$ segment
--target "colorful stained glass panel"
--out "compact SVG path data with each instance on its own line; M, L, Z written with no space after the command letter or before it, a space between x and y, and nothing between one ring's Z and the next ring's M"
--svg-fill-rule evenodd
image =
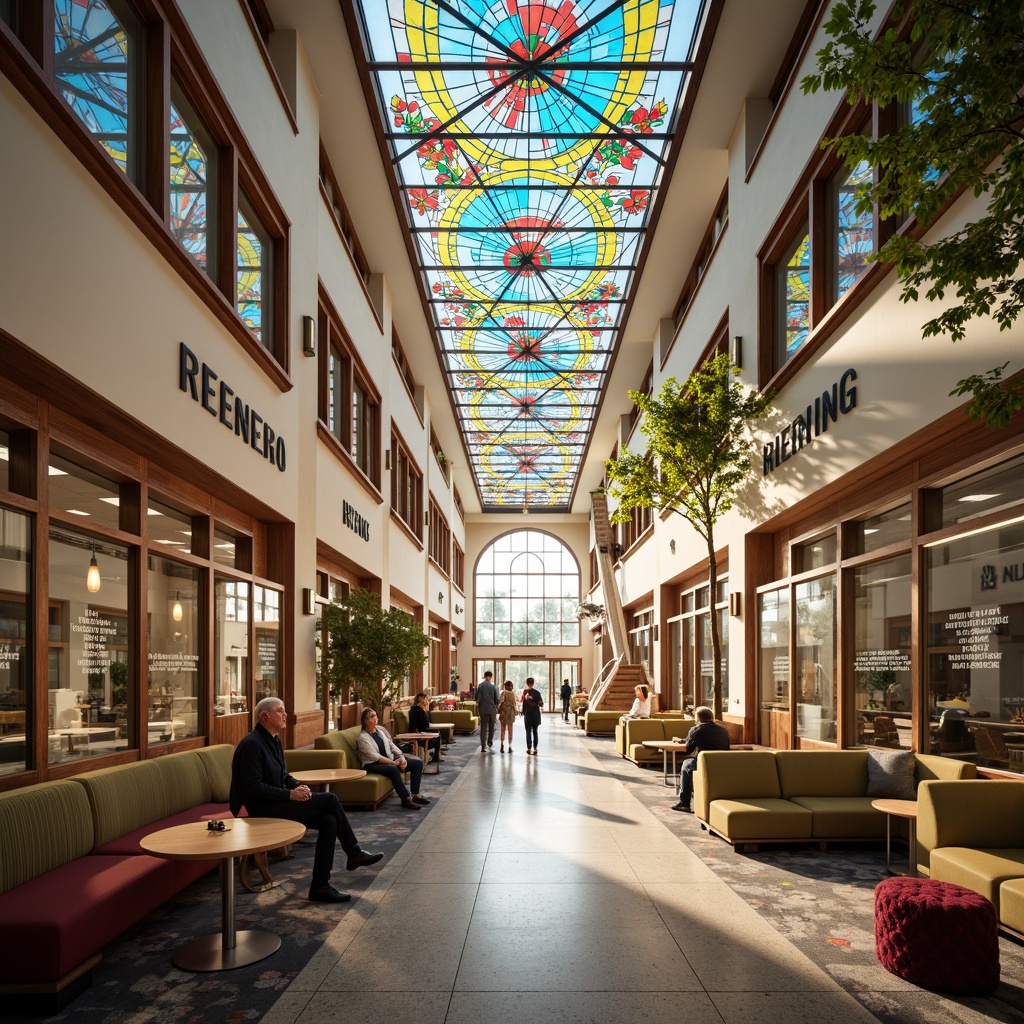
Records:
M466 449L484 509L569 506L608 374L676 126L675 116L697 46L703 4L694 0L360 0L359 28L390 165L406 219Z

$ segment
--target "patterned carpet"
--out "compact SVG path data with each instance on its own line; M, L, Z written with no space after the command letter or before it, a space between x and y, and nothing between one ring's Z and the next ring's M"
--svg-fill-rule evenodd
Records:
M1024 1024L1024 945L1000 938L1001 983L989 997L957 997L926 991L896 978L881 967L875 955L873 916L875 886L886 877L884 844L853 844L824 851L801 845L771 847L755 854L737 854L730 845L702 830L694 816L669 809L676 799L675 790L664 786L661 770L640 768L617 754L612 738L588 737L583 739L607 772L617 777L655 815L770 924L885 1024L979 1024L989 1021Z
M48 1017L2 1014L6 1020L85 1024L142 1024L148 1022L187 1024L260 1020L349 909L357 905L359 894L371 884L378 867L348 873L339 847L331 882L354 895L351 903L336 906L311 903L306 899L314 854L313 843L293 847L294 859L270 863L274 887L256 895L239 890L235 900L237 929L267 928L282 936L282 946L273 956L247 967L221 973L192 973L179 970L170 963L174 951L194 938L220 932L220 891L216 873L202 878L108 946L94 972L92 985L58 1014ZM434 804L415 812L402 810L393 796L376 811L349 811L350 820L363 849L385 852L384 866ZM421 789L424 796L438 797L479 748L478 737L459 737L449 749L439 775L425 774Z
M885 1024L1024 1024L1024 946L1001 938L1001 984L991 997L955 997L924 991L889 974L876 962L873 932L873 890L885 876L883 844L820 850L794 845L752 855L736 853L729 845L703 831L694 817L669 810L675 793L663 785L661 771L639 768L618 756L610 739L575 733L609 774L617 778L718 875L791 942ZM58 1015L32 1020L68 1024L133 1024L173 1021L177 1024L213 1024L224 1021L259 1021L375 877L375 869L346 873L339 853L333 881L354 894L354 902L337 908L306 902L314 847L295 846L295 859L271 864L275 886L261 895L241 893L236 897L237 927L269 927L283 937L282 948L273 956L249 967L218 974L194 974L175 969L169 960L175 949L196 937L217 932L220 925L220 893L214 874L197 882L106 949L90 988ZM391 798L377 812L351 812L352 825L365 848L394 854L433 804L418 813L402 811ZM441 774L424 781L424 794L439 796L478 749L477 737L461 737L449 752ZM25 1021L31 1018L3 1014L7 1020Z

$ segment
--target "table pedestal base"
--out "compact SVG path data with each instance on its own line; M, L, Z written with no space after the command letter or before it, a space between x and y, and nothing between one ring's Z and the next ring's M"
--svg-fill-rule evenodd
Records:
M222 934L203 936L182 947L173 954L172 963L179 969L196 972L208 972L234 969L254 963L276 952L281 947L281 938L277 934L262 930L243 930L235 932L235 945L231 948L224 948Z

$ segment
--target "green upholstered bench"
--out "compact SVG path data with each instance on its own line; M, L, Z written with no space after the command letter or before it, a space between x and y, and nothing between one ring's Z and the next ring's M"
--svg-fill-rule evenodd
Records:
M374 809L395 790L391 781L382 775L368 774L363 778L332 784L331 788L345 806L358 806ZM344 764L304 763L305 768L339 767L360 768L361 764L357 749L357 742L361 729L358 725L327 733L315 738L313 753L324 751L342 752L346 758Z

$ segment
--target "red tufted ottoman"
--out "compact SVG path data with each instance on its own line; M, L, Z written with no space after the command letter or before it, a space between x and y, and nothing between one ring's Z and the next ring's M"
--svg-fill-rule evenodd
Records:
M893 877L880 883L875 889L875 924L876 954L882 966L892 973L916 985L949 993L982 994L995 988L999 980L998 926L994 907L988 899L964 887L927 878Z

